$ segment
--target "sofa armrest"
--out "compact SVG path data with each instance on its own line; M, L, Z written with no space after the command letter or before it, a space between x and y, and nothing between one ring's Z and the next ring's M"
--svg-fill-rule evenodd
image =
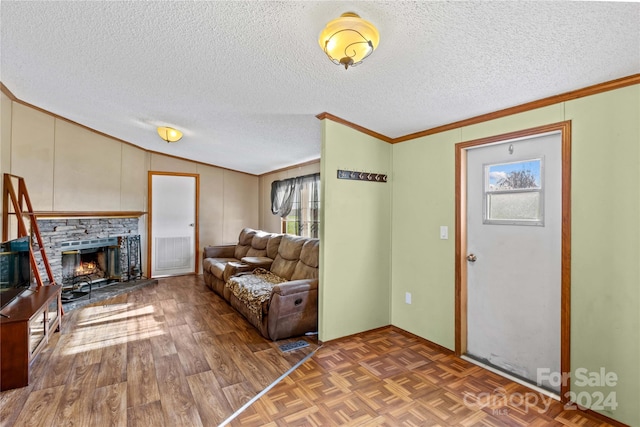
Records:
M250 273L256 268L252 266L241 262L228 262L225 266L223 273L223 277L225 284L229 279L230 277L241 274L246 273Z
M290 281L278 284L273 289L272 294L277 294L281 296L285 296L290 295L297 293L310 291L318 288L318 279L299 279L301 280Z
M273 259L266 257L242 257L241 262L248 264L256 268L262 268L266 270L270 270L270 268L274 261Z
M236 245L223 245L219 246L205 246L203 250L203 259L210 258L234 258L234 254Z
M274 287L271 295L271 299L269 303L267 323L269 338L274 341L311 332L317 331L318 291L318 279L305 279L281 283Z

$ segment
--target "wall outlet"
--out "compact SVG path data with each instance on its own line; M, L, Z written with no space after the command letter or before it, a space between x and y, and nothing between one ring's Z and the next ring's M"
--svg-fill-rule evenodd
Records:
M407 304L411 304L412 302L412 296L410 292L406 292L405 295L405 303Z

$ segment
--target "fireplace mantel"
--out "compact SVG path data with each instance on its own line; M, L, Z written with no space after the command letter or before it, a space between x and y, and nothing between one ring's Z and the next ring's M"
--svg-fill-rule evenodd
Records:
M144 211L37 211L33 213L39 218L137 218L148 213Z

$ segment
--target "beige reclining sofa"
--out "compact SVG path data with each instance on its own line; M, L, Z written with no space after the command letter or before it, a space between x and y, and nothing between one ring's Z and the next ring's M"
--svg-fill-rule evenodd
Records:
M317 331L319 240L289 235L277 234L246 228L241 231L237 245L217 246L206 246L203 251L203 269L205 284L228 302L252 324L265 337L274 341Z

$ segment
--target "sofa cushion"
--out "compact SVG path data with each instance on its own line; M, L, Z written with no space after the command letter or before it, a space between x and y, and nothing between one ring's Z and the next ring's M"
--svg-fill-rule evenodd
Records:
M241 245L248 246L246 245L251 245L253 238L257 233L259 231L247 227L240 231L238 242Z
M264 269L259 268L248 274L235 276L230 278L225 285L236 297L240 301L244 303L255 318L261 321L263 314L266 314L267 304L270 298L274 286L285 281L283 279Z
M287 280L291 280L294 271L300 256L303 246L307 239L300 237L289 235L284 235L279 246L277 255L271 267L271 272Z
M246 255L248 251L251 247L251 245L253 238L257 233L257 231L253 229L249 228L244 228L240 233L238 243L235 248L234 257L239 260Z
M318 278L319 252L319 239L309 239L304 244L301 251L299 260L296 265L293 273L291 277L291 280Z
M260 231L258 231L254 236L251 243L252 248L258 250L266 250L268 242L271 236L271 233L264 232Z
M269 258L274 259L276 258L278 251L283 235L281 234L272 234L269 239L267 246L267 252L266 256Z
M251 246L248 250L245 256L252 257L265 257L267 254L267 247L269 239L271 235L269 233L258 231L254 236L251 242Z
M224 270L227 263L232 262L238 262L238 259L232 258L206 258L203 262L203 269L209 272L219 279L224 281L223 274Z

